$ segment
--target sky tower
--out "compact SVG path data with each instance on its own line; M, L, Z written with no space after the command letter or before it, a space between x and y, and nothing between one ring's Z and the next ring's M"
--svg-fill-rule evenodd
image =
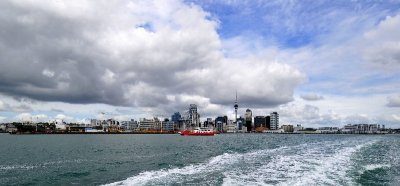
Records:
M237 97L237 90L236 92L236 98L234 107L235 109L235 124L237 124L237 112L238 108Z

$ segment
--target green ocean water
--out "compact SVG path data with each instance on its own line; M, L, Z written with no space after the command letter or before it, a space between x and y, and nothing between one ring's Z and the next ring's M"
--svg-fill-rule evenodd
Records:
M18 135L0 134L0 185L134 185L400 185L400 135L291 135L269 134L223 134L211 137L184 136L174 135Z

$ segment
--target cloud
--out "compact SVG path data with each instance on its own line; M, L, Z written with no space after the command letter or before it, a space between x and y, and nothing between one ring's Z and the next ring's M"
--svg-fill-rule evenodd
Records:
M32 108L23 101L16 104L13 104L11 105L0 100L0 113L1 111L10 112L17 112L19 113L32 111Z
M13 121L24 122L48 122L49 117L47 115L43 114L34 115L30 113L21 113L15 116L15 120Z
M397 33L400 26L400 15L393 16L388 16L383 20L379 24L377 27L367 32L363 35L364 43L363 49L364 59L378 66L388 69L398 67L400 63L400 37Z
M398 122L400 122L400 116L395 114L392 114L392 118Z
M387 97L387 102L386 106L389 107L400 107L400 95L396 95L398 96L391 96Z
M10 110L10 106L6 103L4 103L1 99L0 101L0 111L5 111Z
M185 107L172 102L167 96L181 97L186 95L204 98L207 102L206 109L217 110L222 105L230 105L234 100L234 91L238 90L242 104L252 106L274 106L292 101L294 88L303 81L305 75L290 65L257 56L246 56L239 58L228 58L224 56L222 42L218 32L219 22L197 5L182 2L177 0L165 2L153 1L141 1L133 2L121 0L122 1L87 1L78 3L71 1L61 3L54 1L1 1L0 6L4 8L0 18L1 29L0 36L0 93L47 102L55 101L80 104L101 103L117 106L127 106L141 108L151 108L156 111L165 112Z
M353 114L355 115L350 115L344 118L345 122L349 124L366 124L371 123L372 120L366 115L364 114Z
M280 114L281 118L284 118L281 123L285 123L294 124L303 123L308 125L312 124L313 125L323 125L324 123L319 122L322 115L319 108L315 106L306 104L305 105L297 104L290 104L282 106L281 106L278 112Z
M315 101L324 99L324 97L315 93L308 93L306 94L302 94L300 97L305 100L310 101Z

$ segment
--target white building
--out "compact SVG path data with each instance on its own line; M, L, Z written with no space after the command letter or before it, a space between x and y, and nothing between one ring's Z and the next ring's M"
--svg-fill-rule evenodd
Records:
M279 114L277 112L274 112L270 113L270 126L271 130L275 130L279 129Z
M329 133L337 133L339 132L339 128L337 127L319 127L318 129L318 133L328 134Z
M227 123L226 129L227 133L235 133L236 131L236 126L234 122L235 121L229 120L228 121L228 125Z
M162 124L162 130L165 131L174 131L175 126L175 122L171 121L163 121Z
M141 130L150 130L155 128L155 119L151 119L141 118L139 122L138 129Z
M371 134L380 133L379 129L379 125L377 124L347 124L349 125L345 125L341 130L342 133L346 133L363 134Z

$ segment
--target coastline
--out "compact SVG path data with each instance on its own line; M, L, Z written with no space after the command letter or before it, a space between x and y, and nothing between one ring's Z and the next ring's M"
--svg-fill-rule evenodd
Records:
M7 133L11 135L76 135L80 134L87 135L111 135L120 134L124 135L135 134L169 134L167 135L176 134L180 134L177 132L65 132L45 133L22 133L16 132L12 133L5 132L3 133ZM224 135L243 134L249 134L270 135L388 135L388 133L260 133L253 132L249 133L221 133L217 135Z

